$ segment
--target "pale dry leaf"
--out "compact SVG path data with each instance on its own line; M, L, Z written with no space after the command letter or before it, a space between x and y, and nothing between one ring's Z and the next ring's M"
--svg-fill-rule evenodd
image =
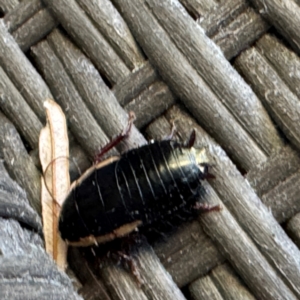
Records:
M58 219L61 206L68 192L70 186L69 169L69 146L65 116L58 104L52 100L48 99L44 104L47 116L47 125L41 131L39 143L39 150L40 158L44 175L42 179L42 211L44 235L45 237L46 250L53 258L56 262L59 268L65 270L66 264L67 245L62 240L58 231Z
M46 182L47 180L48 184L46 188L44 177L41 178L41 198L42 208L43 228L45 240L45 245L47 253L48 253L53 257L54 253L53 248L53 197L48 193L48 188L50 192L52 189L52 183L50 179L51 177L51 169L45 173L45 167L47 163L51 160L51 151L49 151L51 147L50 128L48 124L40 131L39 145L39 149L40 159L43 169L44 174L47 176Z

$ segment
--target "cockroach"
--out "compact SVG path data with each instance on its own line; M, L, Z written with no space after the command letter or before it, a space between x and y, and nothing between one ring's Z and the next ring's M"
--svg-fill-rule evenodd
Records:
M86 171L78 180L73 183L62 207L59 222L59 229L62 239L72 246L87 246L107 242L126 235L137 229L162 220L167 220L179 211L193 207L197 208L201 207L201 194L202 186L201 181L209 177L208 162L205 149L198 150L193 147L195 139L195 130L186 144L171 140L158 141L126 152L119 157L112 157L95 165Z

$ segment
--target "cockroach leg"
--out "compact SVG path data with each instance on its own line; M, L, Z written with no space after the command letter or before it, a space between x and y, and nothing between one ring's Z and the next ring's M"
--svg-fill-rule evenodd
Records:
M102 161L102 156L110 150L117 145L123 140L129 136L132 126L133 123L136 118L134 112L130 111L128 114L128 123L126 127L123 131L123 132L118 135L114 138L99 151L100 152L96 154L94 161L95 164L97 164Z
M108 253L108 257L111 257L118 265L122 264L122 266L131 272L140 288L140 286L145 283L140 274L139 268L134 257L135 249L138 249L141 242L141 235L137 232L133 232L128 235L123 237L122 240L117 241L113 241L111 245L110 250Z
M194 128L190 136L188 141L186 142L185 147L190 149L191 148L194 146L195 141L196 137L196 132Z
M197 202L196 202L193 207L196 210L198 210L204 213L214 211L219 211L221 210L221 206L219 205L211 205L207 203Z
M136 280L140 288L143 283L144 285L144 281L142 278L137 265L136 262L133 257L121 251L116 252L121 259L123 263L127 265L132 273L132 274Z

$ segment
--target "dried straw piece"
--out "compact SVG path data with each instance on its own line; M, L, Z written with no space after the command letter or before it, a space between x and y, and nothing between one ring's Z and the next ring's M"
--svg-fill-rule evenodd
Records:
M53 258L56 262L59 268L64 270L66 266L67 246L61 238L58 232L58 219L60 208L69 189L70 183L68 169L69 171L69 162L67 158L69 151L67 130L65 117L61 109L54 101L49 99L44 104L46 111L48 122L46 126L42 130L40 136L40 143L39 147L41 164L44 174L44 178L42 178L42 210L44 234L45 238L46 250Z

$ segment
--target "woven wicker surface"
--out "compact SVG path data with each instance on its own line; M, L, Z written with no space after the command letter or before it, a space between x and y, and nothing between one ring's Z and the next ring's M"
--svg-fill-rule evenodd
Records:
M300 58L300 0L162 0L96 0L92 1L78 0L0 0L0 156L3 162L0 166L0 299L76 299L76 291L85 299L300 299L300 157ZM197 131L196 147L207 147L216 178L205 183L207 202L221 205L221 211L201 215L199 220L185 224L163 242L152 247L142 240L134 257L144 284L139 286L132 274L108 258L103 264L90 259L86 252L75 248L70 250L69 264L77 279L74 289L66 275L59 272L44 251L41 237L40 204L40 168L38 160L38 137L45 120L44 101L51 97L60 104L67 117L70 140L71 174L73 178L90 165L95 154L113 137L126 127L129 111L134 111L137 119L128 139L117 146L114 153L144 144L150 139L160 139L169 134L172 122L176 124L178 135L185 141L194 127Z

